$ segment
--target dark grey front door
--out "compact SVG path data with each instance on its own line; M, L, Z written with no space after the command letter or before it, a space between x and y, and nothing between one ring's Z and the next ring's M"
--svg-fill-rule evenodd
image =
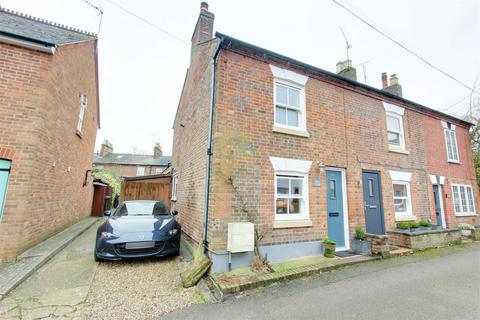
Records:
M439 185L433 185L434 196L435 208L436 220L436 224L441 227L442 227L442 218L440 200L439 195L440 197L440 189Z
M381 188L379 176L379 172L369 171L364 171L362 178L364 201L365 214L366 230L367 233L378 234L385 234L384 221L384 217L383 208L381 200Z

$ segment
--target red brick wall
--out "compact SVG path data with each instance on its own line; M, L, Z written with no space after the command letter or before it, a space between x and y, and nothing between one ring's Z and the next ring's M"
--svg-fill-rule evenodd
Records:
M5 261L12 259L23 250L67 226L90 214L92 192L91 177L87 187L82 187L86 171L92 167L92 157L98 124L97 87L95 75L96 62L95 57L95 43L92 41L58 47L54 56L11 45L0 44L0 147L13 150L12 166L2 223L0 225L0 260ZM82 139L75 134L80 108L80 92L88 95L88 105L83 122Z
M219 60L215 121L214 162L212 186L212 209L210 213L210 241L214 250L224 250L226 241L226 223L233 221L244 221L251 212L257 217L258 224L265 236L262 244L273 244L321 239L327 237L325 173L318 170L317 160L327 166L347 168L347 186L350 235L357 224L364 225L363 193L361 183L362 169L377 170L381 172L386 229L393 228L395 224L391 182L389 170L413 172L411 184L413 211L418 219L429 217L430 207L426 191L428 178L425 172L425 157L423 141L422 114L406 109L404 117L404 128L408 155L389 152L386 131L385 112L379 96L363 93L352 87L335 85L312 74L306 86L307 127L310 137L306 138L272 132L273 118L273 78L268 63L254 59L229 51L222 51ZM274 172L268 156L307 160L313 161L310 173L309 193L311 228L273 229L274 213ZM313 177L321 177L322 187L312 187ZM231 181L234 180L235 192Z
M427 157L427 170L430 175L442 176L446 177L445 183L442 187L442 198L447 226L454 226L460 223L467 223L474 224L478 223L478 216L466 217L456 217L454 209L452 188L451 184L462 184L471 185L474 191L475 207L478 214L478 184L477 186L469 134L467 128L456 123L456 136L460 163L448 163L444 131L441 121L448 121L448 119L443 119L440 117L425 117L423 119L424 130L429 133L425 136ZM430 200L433 204L433 186L429 183L429 192ZM432 216L434 213L434 206L432 206Z

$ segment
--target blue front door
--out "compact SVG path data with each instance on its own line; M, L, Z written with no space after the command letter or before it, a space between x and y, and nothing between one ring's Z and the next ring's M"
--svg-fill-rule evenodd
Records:
M342 171L326 170L326 178L327 182L326 186L327 192L327 216L328 234L328 238L335 241L337 248L345 247L345 228L344 221L343 190Z
M436 216L436 224L441 227L442 227L443 223L442 218L442 214L441 210L442 210L440 202L440 185L433 185L434 195L435 210Z

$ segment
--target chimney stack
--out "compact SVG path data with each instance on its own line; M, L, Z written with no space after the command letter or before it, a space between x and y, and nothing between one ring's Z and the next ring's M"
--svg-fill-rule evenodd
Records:
M357 81L356 69L352 67L352 61L348 59L342 62L338 62L336 65L336 70L337 74L354 81Z
M204 42L212 39L213 35L214 18L214 14L208 11L209 5L205 2L201 2L200 9L200 13L191 39L192 45L192 52L195 46Z
M162 155L162 149L160 143L155 143L154 148L154 157L155 159L161 157Z
M382 90L398 96L401 97L403 96L402 89L401 85L399 84L398 77L396 74L392 74L390 77L389 83L388 84L387 78L387 74L388 73L384 72L381 74L382 80Z
M113 152L113 145L108 140L104 140L101 146L100 155L100 157L103 157Z

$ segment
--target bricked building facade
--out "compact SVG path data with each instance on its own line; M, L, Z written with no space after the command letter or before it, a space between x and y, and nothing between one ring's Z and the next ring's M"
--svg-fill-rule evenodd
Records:
M0 180L0 261L11 261L22 251L90 214L93 189L88 171L92 166L92 157L99 121L96 39L94 35L54 24L6 10L0 9L0 171Z
M336 240L340 249L348 249L356 225L360 225L372 233L382 234L394 228L397 221L428 220L443 227L452 227L463 221L477 223L478 188L476 184L468 135L469 123L401 98L402 92L396 76L392 75L389 82L384 74L382 90L358 83L350 61L339 63L335 74L218 33L212 39L214 16L203 3L192 39L191 62L186 77L174 124L174 143L172 164L177 185L174 197L185 234L197 243L206 240L213 263L213 271L227 270L228 262L227 248L227 223L252 221L262 236L261 249L273 262L304 255L319 254L321 240L327 237ZM232 267L249 264L252 252L233 254ZM442 205L437 205L433 195L433 178L444 187L438 192ZM447 148L452 158L459 154L460 160L447 161ZM202 227L207 214L208 220L207 237ZM458 184L453 195L451 182Z

